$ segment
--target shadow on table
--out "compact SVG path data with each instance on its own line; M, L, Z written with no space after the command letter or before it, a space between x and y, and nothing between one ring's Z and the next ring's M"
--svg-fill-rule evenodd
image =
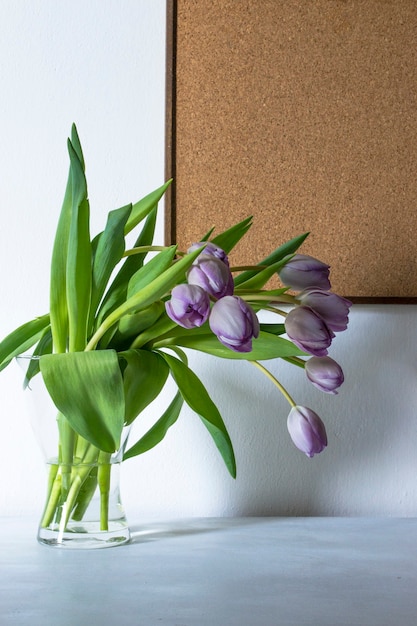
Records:
M229 529L233 529L250 525L258 525L270 521L269 517L259 518L213 518L180 520L176 520L164 522L152 522L141 525L130 525L131 537L131 543L140 543L168 538L195 535L223 531Z

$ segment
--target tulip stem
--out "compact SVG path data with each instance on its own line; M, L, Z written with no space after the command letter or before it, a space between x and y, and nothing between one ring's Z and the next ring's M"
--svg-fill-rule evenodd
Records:
M265 301L269 303L276 303L285 304L287 303L293 305L298 303L294 296L286 294L273 295L273 294L261 291L257 292L256 291L246 292L243 290L236 289L236 295L239 295L243 299L250 302L253 301Z
M167 247L165 246L159 246L151 245L149 246L143 246L135 247L131 249L125 250L123 257L125 257L129 256L146 252L157 251L163 251L167 249Z
M263 310L275 313L283 317L285 317L289 314L288 313L277 308L272 306L265 306L267 307L262 307Z
M232 272L249 271L254 270L259 271L261 270L266 269L270 266L264 265L244 265L240 266L234 266L230 268L231 273Z
M291 357L282 357L283 359L284 360L292 364L304 369L305 367L306 362L305 360L295 356Z
M296 403L281 383L273 376L269 370L268 370L262 365L257 361L251 361L251 363L257 367L261 371L277 386L279 390L289 403L291 407L295 407Z

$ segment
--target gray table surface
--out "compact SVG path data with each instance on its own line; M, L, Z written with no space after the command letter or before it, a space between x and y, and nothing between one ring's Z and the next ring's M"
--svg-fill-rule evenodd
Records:
M0 518L0 626L28 625L35 626L150 626L155 625L189 626L198 625L229 626L259 625L370 626L415 626L417 622L417 519L411 518L213 518L147 523L133 528L133 538L131 544L103 550L65 550L41 546L35 541L36 524L33 520Z

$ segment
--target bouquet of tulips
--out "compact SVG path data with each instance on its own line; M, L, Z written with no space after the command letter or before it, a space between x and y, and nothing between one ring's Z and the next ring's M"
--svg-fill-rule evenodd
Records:
M250 217L220 233L208 232L183 252L175 246L153 246L157 207L170 181L138 202L110 212L104 230L91 239L89 224L89 204L83 154L75 125L68 143L70 162L68 182L56 232L51 264L49 312L15 329L0 344L0 370L7 366L14 357L30 352L31 356L24 381L27 386L34 376L41 376L55 406L59 441L44 522L48 524L56 509L66 500L66 520L86 496L82 486L87 476L80 472L74 475L74 464L106 463L116 456L123 461L157 446L178 418L183 402L188 404L211 435L232 477L237 474L233 447L225 423L201 381L188 366L185 349L192 349L222 358L249 361L267 375L289 401L288 431L295 445L310 458L327 446L326 430L319 416L310 408L299 406L261 362L278 358L305 369L308 379L323 392L334 394L343 382L342 368L327 355L335 333L347 328L350 302L330 291L329 266L314 258L296 253L307 234L285 242L255 266L233 267L229 261L232 250L252 225ZM172 377L178 389L164 412L138 441L121 447L122 433L163 390L168 376ZM259 323L258 314L263 309L277 315L276 323ZM140 224L141 228L133 246L127 250L125 237ZM282 287L270 289L265 286L278 273ZM105 475L100 484L105 498L106 484ZM106 526L105 506L101 525Z

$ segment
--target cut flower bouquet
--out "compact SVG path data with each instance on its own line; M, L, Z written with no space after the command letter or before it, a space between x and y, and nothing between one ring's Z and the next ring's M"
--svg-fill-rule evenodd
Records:
M331 292L328 264L296 252L308 234L301 235L279 246L255 266L232 267L229 254L251 226L251 216L217 235L213 229L183 252L175 246L153 246L157 207L170 181L143 199L110 212L104 230L90 239L89 208L84 159L77 131L74 125L68 143L70 166L67 187L57 227L51 262L49 312L20 326L0 342L0 370L6 367L14 358L29 352L24 385L30 387L35 377L41 377L55 408L59 444L50 466L47 500L40 526L65 533L73 519L80 521L97 487L100 499L100 531L109 530L108 504L112 464L146 452L160 442L178 418L184 401L202 420L232 477L237 475L232 442L219 411L196 374L189 368L185 348L224 358L250 361L276 385L289 402L288 431L295 445L310 458L327 446L325 425L312 409L298 405L262 362L278 358L304 369L313 386L333 395L343 382L342 367L327 355L335 334L347 328L350 301ZM139 440L129 445L125 432L149 404L163 392L168 376L172 376L178 390L163 413ZM277 323L261 323L257 314L263 309L277 314ZM133 246L126 248L126 236L138 226L142 226ZM282 287L270 289L267 285L272 276L279 275Z

